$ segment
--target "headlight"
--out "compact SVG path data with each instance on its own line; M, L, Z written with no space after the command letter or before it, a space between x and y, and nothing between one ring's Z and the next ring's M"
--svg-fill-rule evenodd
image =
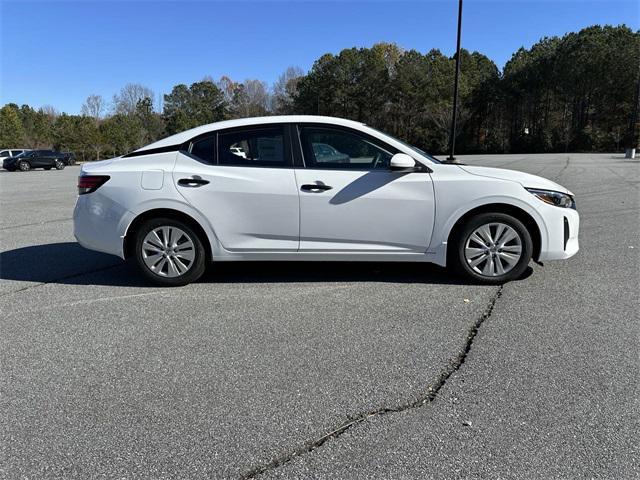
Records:
M529 188L525 189L546 203L556 206L566 208L570 208L575 209L576 205L574 199L571 195L565 193L554 191Z

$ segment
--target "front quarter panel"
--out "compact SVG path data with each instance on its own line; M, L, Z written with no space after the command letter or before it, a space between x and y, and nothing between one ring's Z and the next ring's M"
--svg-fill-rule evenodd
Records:
M458 220L469 211L482 206L492 204L505 204L519 208L528 213L537 224L541 234L541 252L546 252L549 244L549 229L544 217L544 211L545 204L537 199L516 182L469 174L456 165L434 165L432 175L436 199L436 211L434 227L434 234L427 253L433 256L432 261L442 266L446 265L446 255L448 238L451 231ZM548 207L558 209L549 205Z

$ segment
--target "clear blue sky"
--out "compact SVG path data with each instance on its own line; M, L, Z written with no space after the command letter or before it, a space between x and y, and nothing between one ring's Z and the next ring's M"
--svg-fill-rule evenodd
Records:
M355 46L370 46L379 41L394 42L404 48L425 52L435 47L449 55L454 53L457 1L329 1L319 2L297 1L224 2L218 1L182 2L177 1L45 2L0 0L0 49L1 59L0 104L11 102L35 106L52 105L62 111L77 113L88 94L102 94L108 101L126 82L141 83L160 93L168 93L174 84L196 82L208 74L216 79L225 74L236 80L258 78L271 83L290 65L300 66L306 71L321 54ZM576 0L502 1L466 0L463 18L463 47L486 54L502 67L516 49L530 46L543 36L561 35L594 24L626 24L638 30L640 13L637 0L582 1Z

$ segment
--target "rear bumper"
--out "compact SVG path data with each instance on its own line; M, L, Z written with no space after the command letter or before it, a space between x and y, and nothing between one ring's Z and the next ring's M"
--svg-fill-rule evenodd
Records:
M124 259L123 242L127 227L134 218L133 214L117 203L97 192L79 196L73 213L74 235L77 241L85 248L118 256Z
M576 254L579 249L579 239L578 241L580 219L577 211L569 208L561 208L550 206L545 213L545 220L548 230L548 241L547 248L541 251L539 261L561 260L569 258Z

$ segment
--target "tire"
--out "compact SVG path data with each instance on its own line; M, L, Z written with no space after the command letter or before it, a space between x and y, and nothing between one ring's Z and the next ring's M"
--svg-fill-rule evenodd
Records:
M61 160L56 160L54 164L55 168L58 170L63 170L65 167L65 163Z
M483 213L473 217L465 223L455 236L449 258L454 269L462 276L476 283L485 284L501 284L521 277L530 262L533 251L533 243L529 231L516 217L502 213Z
M178 220L167 218L157 218L145 221L137 230L135 234L135 259L138 266L144 276L157 285L164 286L182 286L197 281L205 271L206 253L202 241L190 226ZM169 237L168 247L164 237ZM177 241L177 247L173 246Z
M26 161L20 161L18 164L18 169L21 171L25 172L31 170L31 165Z

